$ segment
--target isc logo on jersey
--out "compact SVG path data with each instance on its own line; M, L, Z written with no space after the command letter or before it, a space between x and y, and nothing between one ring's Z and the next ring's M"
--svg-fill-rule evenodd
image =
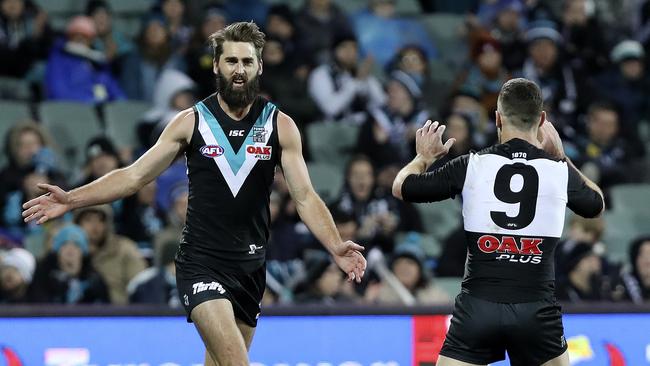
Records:
M543 252L539 247L544 240L540 238L521 238L518 243L516 238L509 236L504 236L500 239L492 235L484 235L479 238L477 243L480 250L485 253L490 254L494 253L498 254L495 259L502 261L537 264L541 263Z
M204 145L204 146L200 148L200 153L204 156L210 158L214 158L220 156L224 153L224 149L221 146L217 145Z
M272 151L272 147L270 146L261 146L247 145L246 148L246 152L251 155L253 155L255 159L260 160L269 160L271 159Z

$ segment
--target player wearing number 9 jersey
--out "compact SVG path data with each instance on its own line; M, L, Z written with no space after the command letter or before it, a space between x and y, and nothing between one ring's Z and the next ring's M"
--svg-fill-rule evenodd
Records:
M566 342L564 336L560 309L554 295L554 249L562 233L566 207L585 217L595 217L604 210L602 191L576 169L565 156L559 136L542 109L542 96L538 86L526 79L514 79L505 83L499 95L496 122L499 133L499 143L483 150L456 158L433 172L424 173L434 161L447 153L454 140L443 143L441 138L445 127L429 121L416 133L416 158L399 172L393 186L393 195L409 202L434 202L461 195L464 226L468 248L465 274L461 294L457 296L451 324L437 364L442 366L471 365L484 365L504 359L506 350L513 366L569 365Z

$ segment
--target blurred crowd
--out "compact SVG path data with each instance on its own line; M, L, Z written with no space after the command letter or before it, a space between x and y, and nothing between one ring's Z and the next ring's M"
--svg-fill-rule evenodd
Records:
M184 223L189 194L184 159L176 160L167 171L134 195L110 204L83 208L42 226L22 222L21 204L41 194L36 183L51 183L70 190L129 164L152 145L173 115L215 92L216 85L208 36L231 22L254 19L266 34L260 92L295 120L303 134L307 161L328 165L342 177L340 186L327 188L335 194L325 198L343 239L365 245L370 269L361 284L350 284L301 222L279 169L271 198L271 223L265 303L448 304L456 294L440 285L448 277L460 281L465 267L466 245L459 211L450 208L451 221L432 222L421 207L396 200L389 192L398 169L414 157L415 130L431 117L446 125L446 137L457 139L448 156L435 163L433 170L452 158L496 143L494 120L497 96L503 83L513 77L526 77L541 85L547 115L561 133L567 154L583 172L604 188L609 209L616 207L609 190L626 183L650 184L650 76L648 72L650 44L650 0L468 0L446 1L356 0L355 10L333 0L273 1L252 0L230 1L142 0L149 5L138 17L140 31L127 34L109 1L88 0L83 11L53 25L42 1L0 0L0 98L30 103L32 119L13 121L4 139L6 164L0 171L0 303L143 303L179 306L173 260ZM650 221L632 242L605 242L606 219L585 219L569 215L563 238L555 251L557 297L564 301L650 301ZM106 105L124 100L146 102L151 108L131 124L135 143L128 147L102 133L87 141L78 166L66 166L60 148L36 112L38 103L53 101L86 103L102 121ZM313 146L338 143L307 132L320 127L349 127L356 139L336 161L324 161ZM611 259L607 247L624 247L625 256ZM8 85L11 79L28 86L26 93ZM416 10L400 10L403 3L412 3Z

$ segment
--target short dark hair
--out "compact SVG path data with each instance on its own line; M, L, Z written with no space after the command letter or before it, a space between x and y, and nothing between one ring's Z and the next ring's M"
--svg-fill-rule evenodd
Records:
M208 41L213 51L214 61L217 63L223 51L223 44L225 41L236 42L241 42L252 43L255 49L258 60L261 60L261 55L262 49L265 43L265 35L254 22L236 22L238 23L233 23L209 36Z
M508 121L520 130L529 130L538 123L543 106L543 100L540 88L532 81L522 78L516 78L508 81L503 85L499 94L497 104L499 113L508 119Z
M612 103L608 101L598 101L591 103L588 107L587 111L587 115L590 117L597 112L602 111L610 111L615 112L618 116L619 112L616 106Z

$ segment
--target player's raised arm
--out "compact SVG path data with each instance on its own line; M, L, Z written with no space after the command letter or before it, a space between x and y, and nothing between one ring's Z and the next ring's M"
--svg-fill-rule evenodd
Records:
M291 196L296 204L297 210L301 218L310 230L332 255L338 266L348 274L348 279L360 282L366 267L366 261L360 253L363 247L351 241L342 242L331 215L326 206L314 190L310 180L305 162L302 155L302 149L299 131L290 117L280 112L277 120L279 141L282 149L281 164Z
M414 202L432 201L438 199L428 199L417 194L414 195L407 200L404 196L404 182L412 175L419 175L423 173L439 158L447 154L449 150L455 141L454 137L450 139L443 144L442 140L442 136L446 127L438 122L431 122L429 119L421 128L416 131L416 150L417 154L415 158L403 168L398 173L393 183L392 192L395 197L399 199ZM437 184L429 177L423 176L416 178L411 178L424 181L424 183L416 183L416 185L429 184ZM435 191L440 191L435 187L428 187L433 189L416 189L429 194Z
M169 166L176 156L180 153L183 146L188 143L192 135L194 120L193 110L189 109L179 113L166 127L156 144L135 162L125 168L117 169L90 183L67 192L57 186L46 184L38 184L39 188L48 191L44 194L23 204L23 215L25 222L36 220L40 224L62 215L67 212L76 208L105 203L134 194L143 186L151 181Z

